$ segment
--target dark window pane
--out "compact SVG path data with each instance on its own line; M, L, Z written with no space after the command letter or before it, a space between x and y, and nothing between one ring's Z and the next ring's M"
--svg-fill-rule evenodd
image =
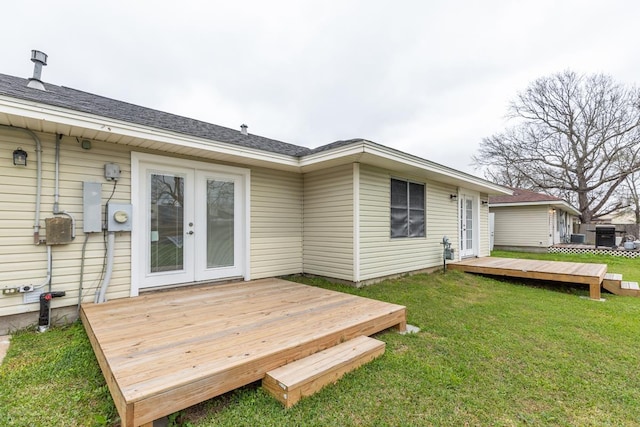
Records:
M406 237L408 234L408 213L407 209L399 209L391 208L391 237Z
M393 179L391 181L391 208L407 208L407 182Z
M409 215L409 237L425 237L425 220L424 209L415 210L411 208Z
M410 195L410 209L424 209L425 204L424 201L424 185L414 183L410 183L410 189L409 187Z

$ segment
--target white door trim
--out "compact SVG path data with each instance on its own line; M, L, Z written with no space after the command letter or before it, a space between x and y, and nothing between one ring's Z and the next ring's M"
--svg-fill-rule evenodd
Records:
M198 171L206 171L207 173L236 176L241 187L240 196L243 200L238 200L242 206L242 210L240 214L241 222L238 226L242 236L241 242L236 249L237 255L242 257L240 276L247 281L251 279L250 272L250 220L251 216L250 203L250 190L251 186L250 177L250 169L184 159L137 152L131 152L131 200L133 207L133 225L131 235L131 281L130 296L137 296L141 288L141 279L145 273L146 264L145 260L146 250L145 245L146 227L145 208L139 205L144 192L141 185L146 185L145 181L146 177L144 172L141 168L141 164L151 163L158 165L165 166L169 169L174 168L189 169L194 171L194 178Z
M479 253L480 243L480 222L479 218L480 210L480 194L476 191L460 188L458 194L458 206L459 250L460 258L477 256ZM462 212L465 200L471 200L473 212L472 213L472 248L467 248L463 232L466 229L462 223Z

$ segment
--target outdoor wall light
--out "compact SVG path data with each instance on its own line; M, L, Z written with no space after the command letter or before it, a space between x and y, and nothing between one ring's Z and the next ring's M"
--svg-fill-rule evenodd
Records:
M27 153L19 147L17 149L13 151L13 164L17 166L26 166L27 164Z
M450 199L453 200L457 199L458 195L457 197L457 194L450 194Z
M483 205L487 205L488 203L488 201L484 200L482 200L481 203Z

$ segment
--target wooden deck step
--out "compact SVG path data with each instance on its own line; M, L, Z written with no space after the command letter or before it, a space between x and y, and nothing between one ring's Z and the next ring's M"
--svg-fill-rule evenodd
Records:
M381 341L365 336L360 336L355 338L268 372L262 382L263 387L287 408L291 407L303 397L311 395L330 383L334 383L344 375L383 354L385 349L385 343Z
M604 280L613 281L617 281L621 282L623 277L622 274L614 273L606 273L604 277Z
M640 287L637 282L623 281L621 274L607 273L604 277L602 284L602 287L612 293L617 295L626 296L640 297Z

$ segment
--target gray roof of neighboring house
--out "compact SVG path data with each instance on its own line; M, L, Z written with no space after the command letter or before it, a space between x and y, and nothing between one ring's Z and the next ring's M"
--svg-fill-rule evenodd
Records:
M46 91L27 87L28 79L8 75L0 73L0 95L7 96L96 115L109 118L183 134L265 151L280 154L298 157L312 153L311 149L251 134L245 135L240 131L221 126L140 106L49 83L44 83ZM322 146L315 150L322 150Z
M489 203L493 204L510 203L523 203L546 202L562 202L563 199L551 195L540 193L518 188L510 188L514 191L512 195L489 196Z
M490 207L500 207L500 205L536 205L545 204L562 207L562 209L576 215L580 215L580 211L564 200L558 197L546 194L518 188L511 188L512 192L512 195L506 195L490 196L488 200Z

